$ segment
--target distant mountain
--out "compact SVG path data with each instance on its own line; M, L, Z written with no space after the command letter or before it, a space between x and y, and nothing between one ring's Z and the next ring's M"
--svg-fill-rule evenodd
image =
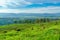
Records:
M60 13L54 13L56 14L51 13L53 14L46 13L42 14L43 13L17 13L19 14L11 13L0 13L0 25L13 24L14 22L14 20L24 20L28 19L29 20L33 20L31 19L35 20L36 17L42 18L43 17L51 17L51 19L57 19L57 17L60 17Z
M25 17L60 17L60 13L50 13L52 14L48 13L43 13L45 14L39 13L15 13L17 14L13 13L0 13L0 17L4 18L8 18L9 17L13 18L16 17L14 18Z

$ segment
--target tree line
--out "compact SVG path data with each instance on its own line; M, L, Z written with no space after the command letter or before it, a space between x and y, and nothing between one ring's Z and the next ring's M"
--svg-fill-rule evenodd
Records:
M50 22L56 20L60 20L60 19L56 19L46 18L38 18L34 19L30 19L18 20L14 20L14 23L41 23Z

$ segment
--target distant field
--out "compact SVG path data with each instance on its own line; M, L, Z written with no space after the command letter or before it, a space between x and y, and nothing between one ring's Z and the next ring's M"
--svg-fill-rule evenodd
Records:
M29 24L25 23L27 24L13 24L0 26L0 40L60 40L60 21L55 22L55 21L51 22L45 23L41 23Z

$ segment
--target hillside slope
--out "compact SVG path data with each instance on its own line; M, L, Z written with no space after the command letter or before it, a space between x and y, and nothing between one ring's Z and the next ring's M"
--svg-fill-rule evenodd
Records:
M60 40L60 22L56 23L57 22L49 22L51 23L47 23L33 24L12 24L8 25L0 26L0 40Z

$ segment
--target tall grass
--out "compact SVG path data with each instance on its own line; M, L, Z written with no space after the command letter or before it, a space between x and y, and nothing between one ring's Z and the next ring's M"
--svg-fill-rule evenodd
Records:
M21 24L12 24L8 25L0 26L0 40L60 40L60 21L51 21L53 22L49 22L45 23L47 22L43 23L33 23L35 24L30 23L29 25L29 23ZM56 22L57 22L57 23L56 24Z

